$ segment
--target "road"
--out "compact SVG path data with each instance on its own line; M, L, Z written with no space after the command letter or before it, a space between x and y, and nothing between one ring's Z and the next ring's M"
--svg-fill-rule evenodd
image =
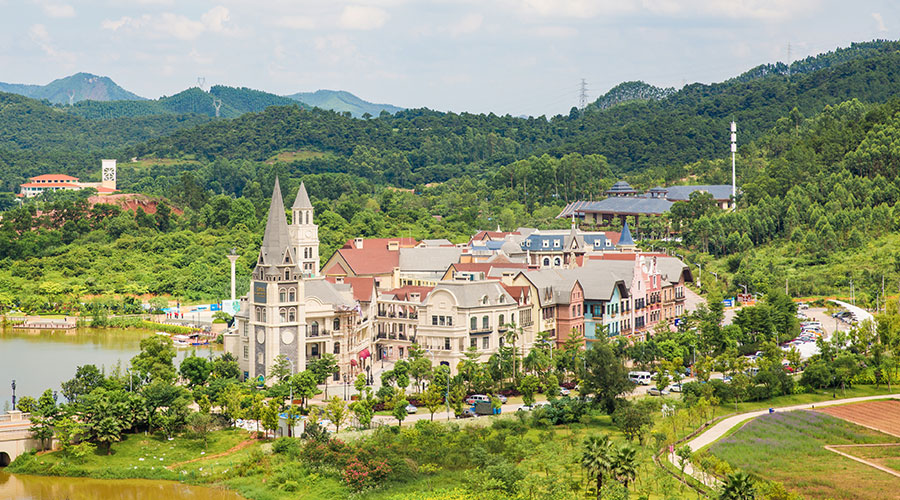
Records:
M768 409L740 414L726 418L717 423L687 443L693 453L713 443L722 437L731 429L738 425L755 418L769 413ZM823 407L874 400L894 398L900 398L900 394L893 394L842 399L777 408L776 411L781 412L810 409L816 407ZM718 487L718 482L715 478L707 477L701 472L694 470L689 462L685 468L685 472L691 475L708 486L714 488ZM673 454L669 454L669 461L679 468L680 459Z

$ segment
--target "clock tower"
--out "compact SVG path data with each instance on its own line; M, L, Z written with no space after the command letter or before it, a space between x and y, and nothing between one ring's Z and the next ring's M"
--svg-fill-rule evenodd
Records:
M292 223L290 229L292 234L298 262L304 277L315 277L319 275L319 251L318 226L313 222L314 210L303 182L302 181L292 208Z

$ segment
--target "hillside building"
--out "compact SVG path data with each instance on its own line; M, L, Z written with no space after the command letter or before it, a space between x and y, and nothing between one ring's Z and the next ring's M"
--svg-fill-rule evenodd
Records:
M21 198L31 198L39 195L47 191L58 191L62 190L77 191L88 188L95 188L100 195L106 195L116 192L116 159L106 160L101 160L101 182L82 182L79 178L61 174L45 174L29 178L27 182L20 185L20 192L16 195Z

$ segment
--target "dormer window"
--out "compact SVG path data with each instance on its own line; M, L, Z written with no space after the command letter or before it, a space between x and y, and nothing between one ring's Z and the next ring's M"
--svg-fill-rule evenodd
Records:
M486 295L482 297L482 304L484 305L488 305L489 303L489 299L487 295Z
M543 240L542 243L542 247L545 248L549 248L549 241L547 240Z
M554 248L559 248L561 245L559 240L554 240Z
M285 280L289 280L290 278L290 272L289 270L285 270L284 273L284 278Z

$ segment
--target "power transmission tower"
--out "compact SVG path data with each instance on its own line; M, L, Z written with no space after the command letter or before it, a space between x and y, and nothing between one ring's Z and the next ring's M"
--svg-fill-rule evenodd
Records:
M579 108L582 114L587 104L587 92L588 88L587 87L586 80L582 78L580 83L579 104Z
M215 98L213 100L213 104L215 108L215 114L216 118L220 118L220 109L222 105L222 103L221 99Z
M198 83L198 87L202 90L205 91L205 81L206 81L205 77L201 76L197 78Z

